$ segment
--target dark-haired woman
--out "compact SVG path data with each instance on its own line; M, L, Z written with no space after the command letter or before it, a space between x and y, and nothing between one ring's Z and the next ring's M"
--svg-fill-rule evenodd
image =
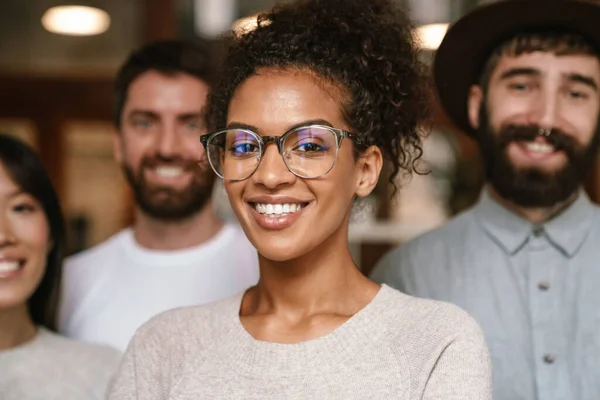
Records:
M349 217L355 198L369 195L378 181L384 156L394 164L394 172L408 172L421 151L419 128L425 117L426 94L409 24L405 16L385 0L309 0L287 4L259 17L257 29L236 39L228 53L220 81L210 98L208 114L214 131L201 138L210 165L224 181L231 204L246 234L259 253L261 281L254 287L229 300L206 306L175 310L156 317L139 330L130 345L112 393L112 399L175 399L210 398L258 399L491 399L490 360L480 328L468 315L453 305L413 298L367 280L354 265L348 246Z
M58 294L63 252L63 220L57 196L40 161L32 150L18 140L5 135L0 135L0 400L56 399L71 400L104 399L109 381L116 371L120 360L120 353L111 349L78 342L64 338L54 333Z

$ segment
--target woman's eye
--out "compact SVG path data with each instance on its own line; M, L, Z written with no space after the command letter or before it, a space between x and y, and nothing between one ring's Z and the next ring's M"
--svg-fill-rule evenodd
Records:
M254 144L250 143L241 143L243 144L239 144L232 146L229 151L235 155L244 155L249 153L253 153L258 151L258 147Z
M326 148L322 146L315 143L305 143L298 146L297 145L296 151L303 152L318 152L326 150Z
M27 213L32 212L36 210L36 207L30 204L24 203L20 204L18 204L13 207L13 211L19 213Z

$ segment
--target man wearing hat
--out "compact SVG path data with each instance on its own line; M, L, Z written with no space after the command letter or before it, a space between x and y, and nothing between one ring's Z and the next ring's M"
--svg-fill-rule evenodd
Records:
M582 182L592 167L600 142L600 4L580 0L507 0L480 7L461 19L450 28L436 55L434 73L440 101L452 120L479 143L485 164L486 184L477 204L441 228L421 236L387 254L373 272L372 278L413 295L456 303L475 317L485 331L494 364L494 400L583 400L600 399L600 209L592 204L582 188Z

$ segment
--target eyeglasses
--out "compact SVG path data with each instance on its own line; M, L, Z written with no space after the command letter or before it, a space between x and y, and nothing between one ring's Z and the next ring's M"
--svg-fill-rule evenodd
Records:
M302 178L311 179L319 178L327 174L334 167L338 152L344 137L351 139L360 144L361 142L348 131L322 125L308 125L293 128L280 136L261 136L249 129L235 128L222 130L200 136L200 140L205 148L210 165L217 175L225 180L240 181L249 178L257 169L269 142L275 142L287 168L295 175Z

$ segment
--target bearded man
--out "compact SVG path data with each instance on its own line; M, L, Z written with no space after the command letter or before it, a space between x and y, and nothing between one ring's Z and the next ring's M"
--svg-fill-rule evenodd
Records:
M258 261L256 252L239 227L222 222L216 215L211 202L211 197L215 176L208 164L199 138L205 131L204 107L215 75L214 62L210 44L199 40L192 42L172 40L152 43L132 53L117 75L115 89L116 110L115 117L116 131L114 152L132 189L136 203L134 224L100 244L68 259L64 272L59 325L61 332L72 338L110 345L123 351L138 327L150 318L168 309L217 301L239 293L258 281Z
M570 0L509 0L481 6L455 23L449 30L436 55L434 73L440 101L451 119L463 130L477 139L484 161L486 184L476 205L444 226L404 244L387 255L374 270L372 278L413 295L455 303L474 316L484 330L493 360L494 400L529 400L600 399L600 216L600 209L592 204L582 188L586 175L593 167L599 143L600 77L600 7L598 3Z

